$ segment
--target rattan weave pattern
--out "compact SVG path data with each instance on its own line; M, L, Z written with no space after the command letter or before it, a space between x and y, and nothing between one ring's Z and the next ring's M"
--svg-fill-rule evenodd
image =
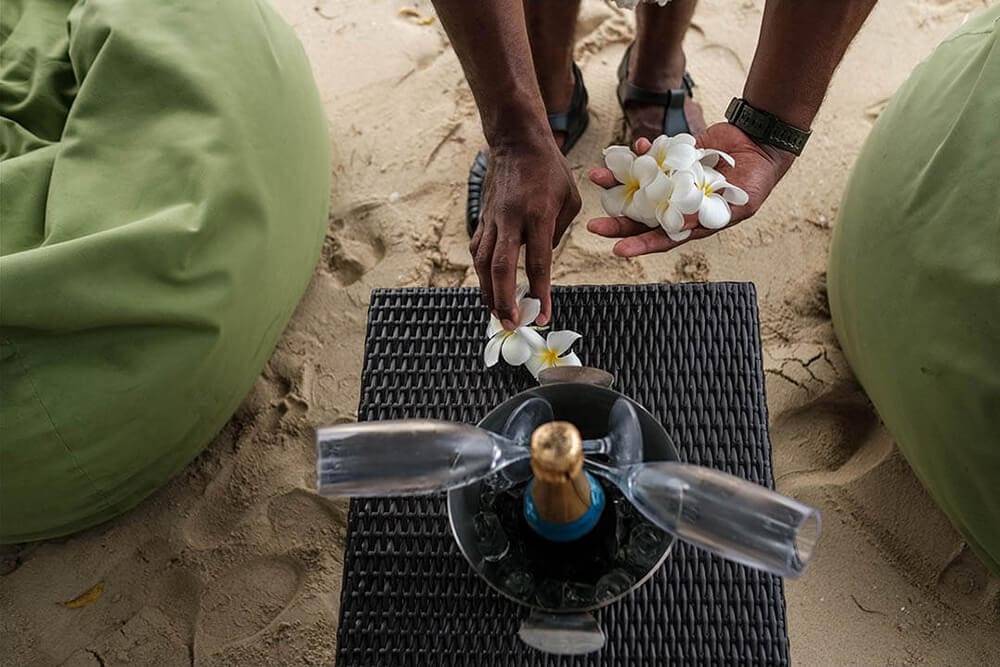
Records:
M627 598L597 613L609 639L603 651L583 657L559 658L526 648L515 635L525 610L501 597L477 578L451 538L443 497L357 500L351 502L341 602L337 665L344 667L467 665L471 667L588 665L785 665L789 663L782 581L679 544L654 578ZM716 467L759 483L773 485L755 292L751 284L719 283L657 286L591 286L554 289L554 328L571 328L584 335L575 348L584 363L616 373L616 389L638 401L665 425L685 461ZM534 384L528 372L503 366L485 370L481 357L487 316L474 289L376 289L371 298L359 420L427 417L475 423L502 400Z

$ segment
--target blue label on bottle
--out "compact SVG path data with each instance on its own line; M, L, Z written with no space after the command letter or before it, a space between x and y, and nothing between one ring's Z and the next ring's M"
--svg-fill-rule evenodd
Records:
M529 525L542 537L551 541L562 542L568 542L581 538L594 528L600 517L605 503L605 497L602 487L590 474L584 472L590 488L590 507L583 515L573 522L559 524L547 522L540 518L531 493L534 481L527 488L524 498L524 514Z

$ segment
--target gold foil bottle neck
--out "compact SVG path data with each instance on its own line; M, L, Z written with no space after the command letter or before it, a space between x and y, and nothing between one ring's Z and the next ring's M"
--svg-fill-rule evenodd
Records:
M581 435L573 424L563 421L555 421L541 425L533 432L531 440L531 467L535 477L532 487L532 497L539 515L545 521L551 523L568 523L574 521L586 513L590 506L590 486L583 469L584 460Z
M578 430L572 423L563 421L552 421L539 426L533 433L531 439L531 466L535 476L551 483L565 482L582 472L583 460L582 438Z

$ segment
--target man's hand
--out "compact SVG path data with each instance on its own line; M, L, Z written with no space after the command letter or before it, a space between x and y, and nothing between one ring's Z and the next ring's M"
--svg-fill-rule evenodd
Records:
M519 318L515 295L518 260L521 244L526 245L526 270L531 295L542 301L538 324L547 324L551 316L551 273L552 251L580 209L581 200L568 165L552 140L538 145L495 146L490 148L490 160L485 183L482 218L470 246L484 301L509 331L517 327Z
M715 167L730 182L746 191L750 198L746 205L732 207L732 219L726 229L754 215L790 166L795 157L792 153L768 146L760 146L739 129L727 123L719 123L709 127L696 137L698 147L716 149L729 154L736 160L736 167L731 167L722 160ZM660 227L654 229L625 217L598 217L589 221L587 229L602 236L622 239L612 249L617 256L630 257L670 250L691 240L704 238L722 230L710 230L697 225L697 214L685 216L685 229L692 229L692 234L684 241L672 241ZM592 182L606 189L618 185L612 173L607 168L592 168L589 175ZM641 138L636 145L636 152L642 154L648 151L651 143Z

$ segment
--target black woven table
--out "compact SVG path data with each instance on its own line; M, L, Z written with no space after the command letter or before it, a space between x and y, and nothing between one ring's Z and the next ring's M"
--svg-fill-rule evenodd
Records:
M677 543L662 570L630 596L596 613L608 637L602 652L572 658L547 655L524 646L515 635L526 610L498 595L477 577L451 538L443 495L428 498L355 500L351 502L341 602L337 666L354 667L466 665L477 667L535 665L785 665L789 662L782 580ZM751 284L697 284L669 286L616 286L555 288L553 328L569 328L584 334L574 348L584 363L616 373L615 388L645 406L667 428L685 461L717 468L773 487L755 291ZM502 365L486 370L482 360L487 315L473 289L375 290L371 299L359 419L435 418L475 423L504 399L535 384L527 371Z

